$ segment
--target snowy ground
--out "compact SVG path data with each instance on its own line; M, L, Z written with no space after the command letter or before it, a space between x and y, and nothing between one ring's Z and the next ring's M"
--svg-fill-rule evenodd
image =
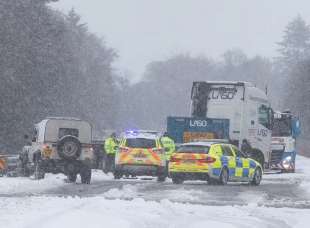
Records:
M159 184L152 180L128 180L114 181L111 176L103 175L101 171L94 172L93 182L90 186L64 183L64 175L48 175L46 179L39 181L32 180L25 178L0 178L0 221L1 227L9 228L59 227L121 227L204 227L208 226L219 227L308 227L310 212L310 159L298 156L297 165L297 174L285 174L265 175L261 186L253 187L247 185L233 184L226 186L209 186L202 182L188 182L183 185L174 185L170 182Z

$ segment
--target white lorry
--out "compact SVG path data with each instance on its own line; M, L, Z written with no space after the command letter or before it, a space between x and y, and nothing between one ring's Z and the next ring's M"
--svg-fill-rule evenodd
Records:
M262 90L247 82L228 82L209 81L205 82L194 82L192 88L191 97L192 101L191 108L191 114L192 118L203 120L204 119L225 119L229 120L229 140L241 149L242 143L248 142L251 147L251 152L250 156L266 167L269 167L269 162L271 150L271 143L273 120L273 112L268 97Z

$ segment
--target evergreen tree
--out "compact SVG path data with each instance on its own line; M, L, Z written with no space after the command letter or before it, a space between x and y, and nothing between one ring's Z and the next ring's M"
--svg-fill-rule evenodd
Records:
M303 19L299 16L298 16L290 22L286 27L282 41L278 43L279 47L278 51L280 55L278 59L281 64L284 71L286 71L295 65L307 59L310 55L310 28Z

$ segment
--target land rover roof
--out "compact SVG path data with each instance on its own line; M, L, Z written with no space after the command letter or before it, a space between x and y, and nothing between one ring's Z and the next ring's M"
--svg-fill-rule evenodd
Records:
M38 142L57 142L59 139L59 129L64 128L78 129L78 138L79 139L81 143L91 143L92 139L92 128L91 124L86 121L74 118L58 117L49 117L36 124L35 127L38 132L37 133Z

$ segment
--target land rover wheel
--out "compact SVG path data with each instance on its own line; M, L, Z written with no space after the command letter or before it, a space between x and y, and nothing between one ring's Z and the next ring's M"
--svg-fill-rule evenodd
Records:
M92 173L91 168L85 165L81 168L80 172L81 180L82 184L90 184L91 180L91 177Z
M81 152L81 144L77 138L73 136L65 136L58 142L57 149L59 156L67 160L74 160L78 158L80 156Z
M67 175L68 179L69 182L74 183L76 182L77 177L77 173L73 172L71 173L70 173Z

